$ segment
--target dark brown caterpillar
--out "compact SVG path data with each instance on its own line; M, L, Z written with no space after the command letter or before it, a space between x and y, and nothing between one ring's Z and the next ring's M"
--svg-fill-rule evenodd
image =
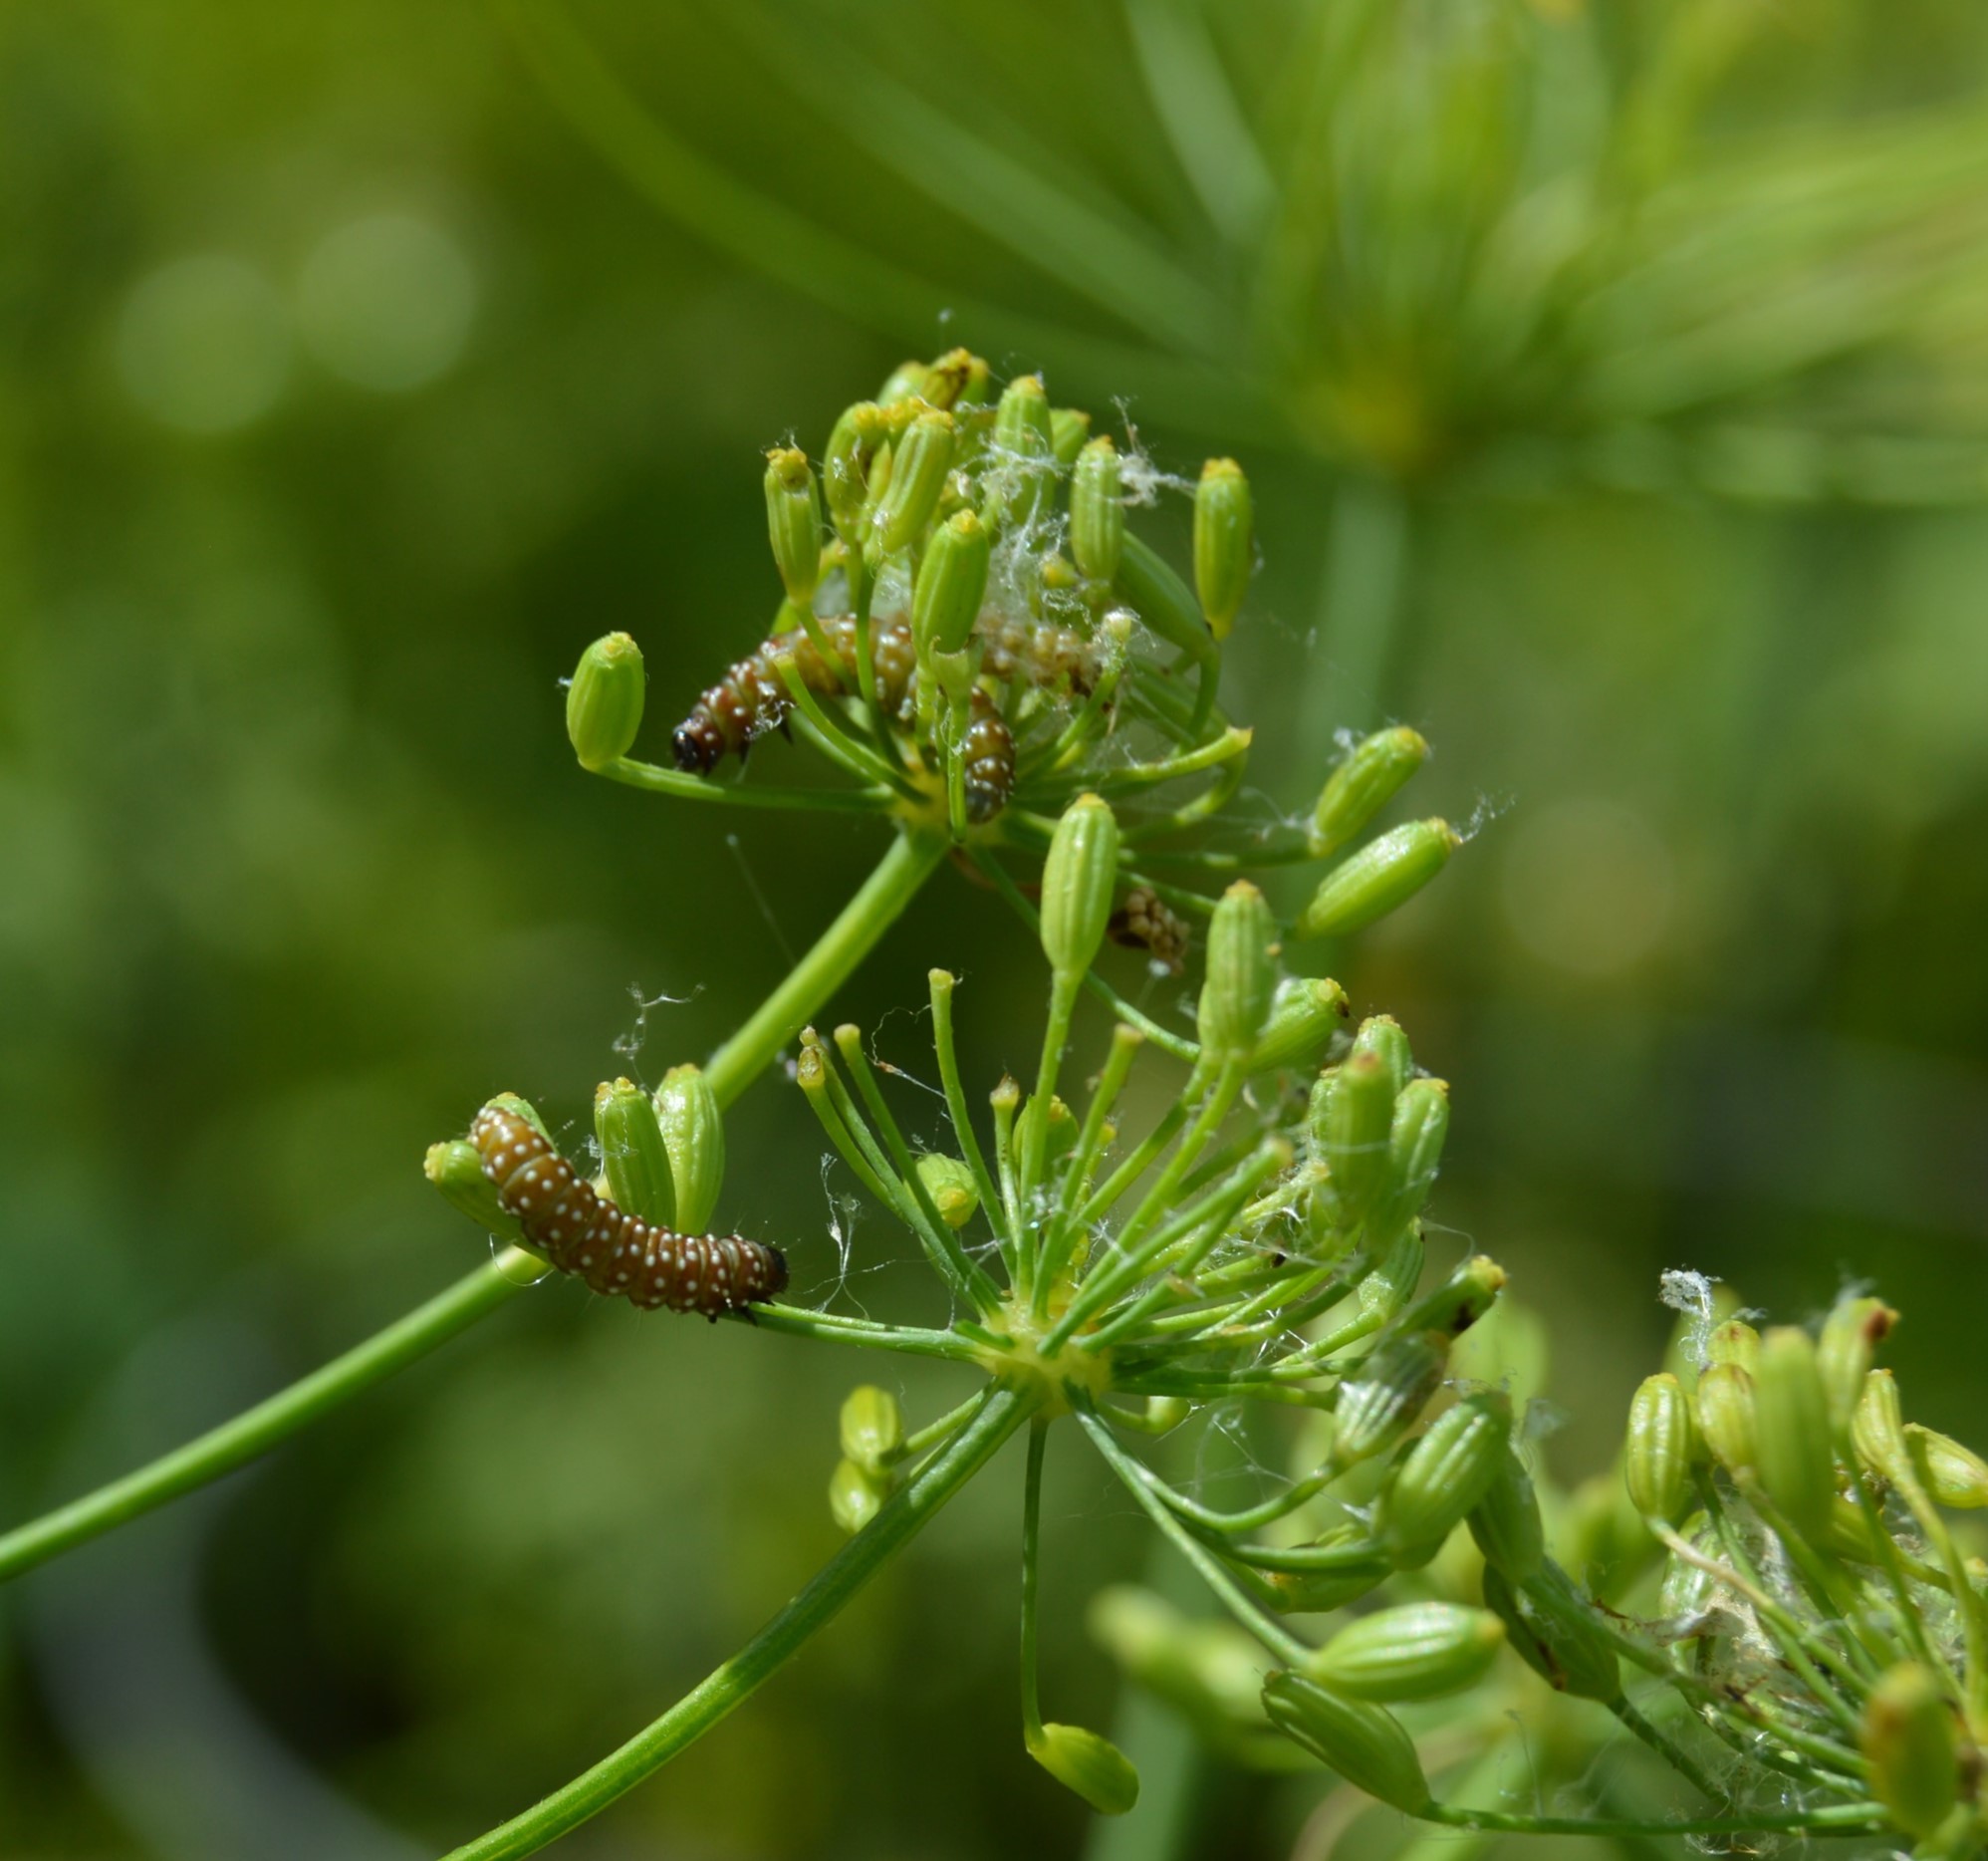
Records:
M976 826L994 819L1013 793L1016 776L1016 746L1011 729L991 698L976 686L972 693L970 718L960 746L965 815Z
M602 1295L627 1298L638 1307L700 1312L710 1319L777 1296L788 1283L788 1267L780 1249L738 1236L685 1235L649 1224L597 1194L528 1121L497 1106L485 1106L468 1131L503 1205L557 1270L575 1274Z
M1145 948L1155 962L1174 975L1182 974L1190 935L1187 925L1146 886L1131 888L1119 909L1108 920L1108 934L1119 945Z
M835 658L825 657L807 631L799 627L769 638L751 655L732 665L723 680L706 690L672 737L678 769L705 775L727 754L744 755L756 737L783 724L792 704L772 662L777 654L790 653L805 688L827 695L849 692L856 687L856 626L854 616L841 615L817 623ZM982 614L974 629L983 646L981 670L1003 681L1018 678L1039 688L1067 684L1074 696L1088 695L1099 673L1099 652L1092 642L1069 630ZM916 659L908 620L900 617L871 624L871 653L879 701L886 711L901 715L915 687ZM994 733L1008 734L991 703L977 703L967 737L969 765L979 754L988 760L980 788L986 813L971 815L977 821L993 818L1012 790L1013 738L1001 747Z

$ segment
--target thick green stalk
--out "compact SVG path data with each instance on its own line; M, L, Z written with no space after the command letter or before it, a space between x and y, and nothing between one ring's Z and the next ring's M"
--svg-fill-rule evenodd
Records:
M534 1853L584 1822L673 1758L731 1713L803 1648L992 1456L1030 1416L1034 1405L1018 1391L993 1389L976 1418L897 1491L876 1514L742 1651L722 1664L650 1726L579 1777L507 1823L452 1851L445 1861L507 1861Z
M440 1294L300 1381L144 1466L0 1537L0 1581L4 1581L243 1465L289 1436L436 1348L543 1275L544 1264L523 1249L508 1247Z
M1862 1835L1880 1831L1885 1813L1881 1804L1869 1802L1790 1812L1765 1811L1717 1817L1650 1818L1646 1819L1563 1817L1511 1814L1432 1803L1413 1813L1422 1819L1470 1830L1563 1835L1679 1835L1787 1830L1813 1835Z

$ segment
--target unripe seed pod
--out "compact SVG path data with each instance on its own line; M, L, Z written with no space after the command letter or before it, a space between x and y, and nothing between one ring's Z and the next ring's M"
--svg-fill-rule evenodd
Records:
M1661 1372L1643 1380L1631 1401L1623 1459L1625 1482L1632 1502L1643 1518L1673 1525L1683 1516L1690 1493L1690 1468L1695 1445L1688 1398L1676 1377Z
M1429 1790L1411 1739L1396 1719L1379 1707L1346 1697L1291 1671L1274 1671L1263 1684L1263 1704L1271 1722L1351 1783L1383 1802L1413 1815L1429 1803Z
M876 1515L889 1495L888 1480L872 1475L852 1459L838 1461L829 1485L830 1508L836 1524L848 1534L853 1535L865 1528Z
M1413 1424L1440 1383L1448 1355L1448 1338L1435 1332L1406 1332L1384 1340L1340 1388L1335 1417L1338 1428L1331 1463L1341 1470L1393 1447Z
M894 445L890 478L870 514L870 526L877 553L885 557L909 546L922 532L935 511L946 480L954 449L954 423L951 414L933 408L918 415Z
M1932 1673L1916 1663L1901 1663L1880 1676L1866 1701L1859 1737L1867 1768L1872 1791L1898 1827L1914 1837L1929 1836L1958 1801L1958 1747L1953 1714Z
M1242 606L1254 565L1253 497L1246 477L1236 460L1224 458L1206 460L1196 491L1194 508L1193 551L1196 588L1203 614L1216 641L1226 639Z
M1545 1542L1543 1521L1532 1479L1509 1441L1485 1491L1467 1517L1471 1535L1488 1564L1499 1570L1512 1584L1523 1584L1537 1574L1544 1562Z
M1067 469L1073 465L1089 438L1092 416L1088 411L1074 408L1055 408L1051 412L1052 452L1059 465Z
M641 652L630 636L618 632L596 641L583 654L567 690L566 717L570 741L583 768L598 772L622 758L633 744L643 712L645 678Z
M1118 1747L1102 1735L1081 1727L1049 1723L1027 1741L1030 1754L1042 1767L1101 1814L1122 1815L1135 1806L1139 1791L1138 1771Z
M595 1098L595 1125L611 1198L621 1208L656 1226L673 1228L677 1225L671 1165L652 1100L642 1088L623 1078L597 1087Z
M764 482L770 541L776 565L789 600L804 612L810 607L820 578L823 522L821 498L815 475L804 453L793 447L769 450Z
M1817 1361L1827 1397L1831 1425L1838 1439L1846 1439L1876 1346L1897 1322L1897 1313L1877 1298L1841 1299L1824 1325L1817 1346Z
M1347 1061L1322 1079L1313 1099L1313 1130L1316 1143L1323 1111L1323 1151L1330 1173L1333 1193L1346 1225L1367 1219L1379 1205L1388 1189L1390 1176L1388 1147L1395 1096L1389 1067L1378 1054L1368 1051L1350 1055Z
M1775 1327L1763 1335L1759 1372L1754 1383L1759 1476L1767 1494L1805 1536L1818 1539L1826 1532L1835 1486L1828 1404L1812 1341L1796 1327Z
M1231 885L1215 908L1207 934L1204 984L1199 999L1198 1036L1204 1054L1217 1063L1248 1062L1269 1017L1276 985L1277 926L1259 889L1244 879Z
M1345 990L1331 978L1286 976L1277 982L1267 1019L1251 1053L1251 1071L1258 1073L1309 1064L1349 1012Z
M1399 1566L1413 1568L1426 1561L1487 1492L1510 1446L1511 1418L1508 1403L1496 1394L1482 1393L1466 1397L1441 1415L1414 1445L1382 1494L1375 1515L1376 1534Z
M1322 1613L1337 1609L1370 1592L1394 1573L1392 1563L1381 1549L1369 1546L1359 1527L1343 1527L1316 1542L1323 1544L1339 1542L1348 1546L1348 1561L1331 1569L1265 1573L1272 1604L1282 1613Z
M1388 1139L1388 1188L1374 1225L1382 1231L1392 1231L1411 1220L1421 1211L1436 1179L1449 1121L1448 1088L1444 1081L1425 1078L1410 1081L1395 1100Z
M1461 1262L1444 1282L1416 1302L1400 1319L1402 1331L1432 1331L1447 1337L1457 1337L1488 1312L1508 1281L1506 1271L1489 1256L1473 1255Z
M1758 1366L1760 1346L1759 1334L1752 1326L1739 1319L1728 1319L1713 1329L1706 1343L1706 1361L1708 1366L1726 1363L1737 1365L1747 1371L1750 1378Z
M1702 1436L1715 1462L1736 1475L1758 1469L1758 1445L1753 1377L1740 1363L1729 1361L1711 1364L1701 1375L1695 1393L1697 1419Z
M862 517L869 496L870 467L887 434L889 422L875 402L862 400L846 409L834 426L824 454L824 495L837 534L854 550L863 542Z
M1496 1568L1488 1564L1483 1574L1484 1603L1505 1625L1512 1648L1550 1685L1569 1696L1611 1704L1622 1695L1617 1654L1598 1627L1589 1626L1586 1616L1570 1612L1566 1620L1539 1607L1526 1592L1516 1590Z
M1077 456L1070 497L1070 545L1079 569L1092 580L1109 583L1117 574L1123 546L1125 520L1119 459L1113 439L1103 435L1085 445Z
M725 1167L725 1144L722 1117L714 1092L698 1067L687 1063L668 1070L654 1096L657 1119L668 1155L675 1201L675 1225L684 1232L701 1233L708 1227L722 1185Z
M1369 843L1328 874L1299 918L1293 935L1301 938L1348 933L1363 928L1402 905L1437 875L1462 840L1444 821L1433 819L1404 825Z
M978 1188L970 1169L958 1159L940 1153L928 1153L916 1159L917 1174L941 1218L949 1228L960 1229L971 1219L979 1204Z
M1425 1265L1425 1246L1419 1229L1412 1222L1389 1239L1377 1263L1357 1282L1356 1294L1363 1318L1380 1326L1394 1325L1420 1279Z
M997 404L992 441L993 455L984 478L988 487L981 511L990 528L998 532L1026 529L1046 510L1054 493L1054 434L1051 412L1039 378L1026 375L1010 383Z
M991 546L985 528L974 513L962 510L937 529L916 574L910 612L913 639L921 661L928 663L934 653L957 654L970 639L986 593Z
M1977 1509L1988 1505L1988 1462L1951 1437L1911 1423L1904 1430L1914 1468L1925 1491L1936 1503L1958 1509Z
M1870 1471L1893 1483L1915 1477L1894 1378L1889 1370L1873 1370L1867 1374L1852 1424L1853 1442L1860 1459Z
M516 1218L503 1209L496 1186L484 1171L480 1152L470 1142L460 1139L431 1145L424 1157L424 1175L445 1199L486 1231L516 1240L522 1232Z
M1382 1703L1421 1702L1466 1690L1484 1677L1507 1636L1503 1623L1487 1611L1443 1602L1418 1602L1374 1612L1356 1621L1338 1633L1304 1665L1307 1675L1346 1696Z
M1350 844L1413 775L1427 758L1429 746L1417 732L1402 725L1367 736L1330 777L1316 804L1310 839L1312 853L1322 857Z
M1058 822L1043 868L1040 926L1042 946L1054 973L1073 978L1087 971L1101 947L1111 917L1119 834L1111 806L1097 795L1086 793L1072 802Z
M884 1482L887 1470L904 1442L901 1406L893 1394L876 1386L863 1385L853 1390L841 1407L839 1422L841 1454L875 1481Z

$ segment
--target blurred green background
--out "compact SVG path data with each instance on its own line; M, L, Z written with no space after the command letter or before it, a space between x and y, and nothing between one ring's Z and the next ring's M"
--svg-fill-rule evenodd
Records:
M293 1377L465 1270L483 1245L419 1181L421 1151L498 1088L523 1090L577 1138L598 1078L703 1055L757 1000L875 855L876 829L680 809L582 777L562 740L557 680L595 634L626 627L648 652L653 735L761 632L774 603L757 487L760 447L821 436L901 358L964 342L1108 418L1116 399L1167 469L1234 450L1258 484L1263 563L1224 695L1259 731L1252 781L1281 810L1308 806L1345 727L1405 718L1437 746L1417 802L1478 829L1438 889L1335 958L1359 1008L1397 1011L1458 1108L1433 1256L1492 1250L1551 1323L1564 1475L1605 1465L1627 1395L1666 1333L1656 1273L1692 1264L1792 1318L1866 1280L1906 1312L1893 1359L1923 1420L1978 1439L1988 1264L1988 23L1973 4L1575 5L1025 0L973 11L880 4L295 8L82 1L0 17L0 1507L21 1518ZM43 1857L411 1857L463 1838L594 1759L744 1637L829 1551L835 1402L867 1367L739 1329L645 1323L549 1286L256 1469L0 1594L0 1852ZM1086 1819L1022 1754L1012 1699L1015 1469L1003 1462L804 1661L684 1762L566 1844L575 1857L1077 1855ZM916 1071L925 966L958 968L966 1045L986 1079L1030 1052L1039 975L1026 938L944 874L839 1004ZM1095 1464L1066 1455L1049 1490L1049 1694L1058 1716L1110 1724L1114 1683L1080 1629L1083 1598L1143 1565L1144 1536ZM840 1278L817 1131L777 1080L734 1114L724 1220L789 1242L804 1297ZM1194 1854L1281 1856L1317 1787L1216 1782ZM854 1296L889 1305L895 1234L870 1212L852 1230ZM923 1415L952 1390L939 1373L903 1385Z

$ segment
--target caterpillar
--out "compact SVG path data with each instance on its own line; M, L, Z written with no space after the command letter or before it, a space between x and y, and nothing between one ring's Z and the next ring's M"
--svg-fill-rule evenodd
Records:
M724 679L706 690L673 735L672 746L678 769L706 775L728 754L745 755L755 737L784 724L791 702L772 662L777 654L791 654L800 679L809 691L835 695L854 688L857 658L855 618L845 615L823 619L818 625L835 658L826 658L806 629L795 628L774 636L729 668ZM1079 697L1090 693L1099 672L1099 650L1071 630L983 614L974 629L983 646L981 668L1001 680L1018 678L1039 688L1065 684ZM1014 743L1006 722L986 695L977 690L966 745L969 817L979 824L1000 811L1013 787ZM902 715L915 688L916 661L909 622L901 617L873 623L870 644L878 700L887 712Z
M596 1193L530 1122L495 1105L481 1109L468 1135L482 1159L484 1174L496 1185L500 1202L556 1269L576 1275L599 1294L629 1299L637 1307L699 1312L711 1319L777 1296L788 1283L788 1266L780 1249L738 1236L686 1235L649 1224Z
M1154 962L1176 977L1182 973L1190 934L1187 925L1145 885L1132 888L1108 923L1108 935L1121 946L1146 948Z

